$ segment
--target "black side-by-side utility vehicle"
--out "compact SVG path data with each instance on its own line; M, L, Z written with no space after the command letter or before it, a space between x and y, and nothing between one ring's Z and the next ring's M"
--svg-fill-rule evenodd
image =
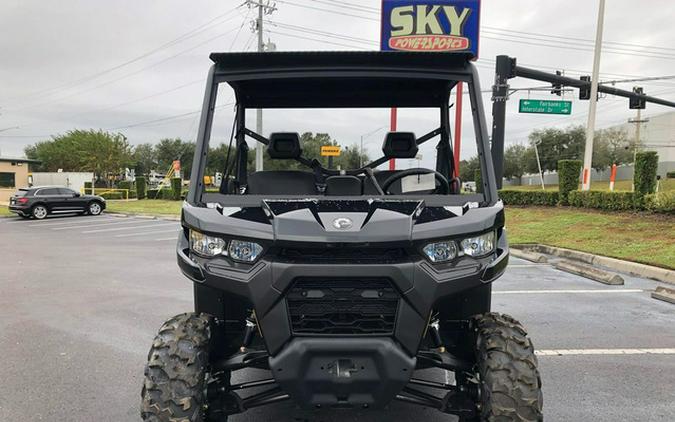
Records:
M380 409L395 400L431 407L466 421L542 421L541 383L532 343L520 323L510 317L491 312L491 284L504 273L509 256L502 203L498 199L478 75L467 54L383 52L215 53L207 84L188 196L182 210L182 229L177 246L177 261L183 273L194 282L195 311L169 319L161 328L150 349L142 393L142 418L147 421L225 421L229 415L289 399L304 409ZM439 128L417 137L411 132L389 132L384 138L382 157L358 169L336 170L323 167L317 158L304 156L299 136L291 130L266 136L246 128L246 111L253 109L373 108L433 108L438 112ZM481 194L462 194L460 180L454 176L449 119L449 93L459 80L468 86L482 179ZM237 101L232 137L234 144L219 192L208 192L203 182L219 83L231 86ZM307 170L253 172L247 139L264 144L270 159L298 162ZM436 142L436 168L416 168L398 171L377 171L387 160L415 158L421 143ZM247 368L269 369L270 378L232 384L231 372ZM442 380L417 378L415 370L438 367ZM455 382L447 382L442 371L454 373Z

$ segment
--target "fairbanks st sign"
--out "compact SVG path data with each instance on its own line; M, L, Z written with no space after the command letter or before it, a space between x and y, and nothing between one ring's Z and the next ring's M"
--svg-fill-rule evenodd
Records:
M570 115L572 108L572 101L556 100L539 100L521 99L519 105L519 112L522 113L543 114L547 114Z

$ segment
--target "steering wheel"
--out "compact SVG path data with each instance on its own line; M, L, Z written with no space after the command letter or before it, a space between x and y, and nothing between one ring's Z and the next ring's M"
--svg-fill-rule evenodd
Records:
M417 175L434 174L436 180L440 186L436 187L434 191L442 190L437 194L447 195L450 191L450 186L447 178L437 171L420 168L415 168L402 171L391 176L382 184L382 189L386 194L391 195L393 194L388 190L394 182L411 175Z

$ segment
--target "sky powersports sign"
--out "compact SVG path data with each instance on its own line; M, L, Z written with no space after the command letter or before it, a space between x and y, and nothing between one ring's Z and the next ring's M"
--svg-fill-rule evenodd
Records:
M423 51L468 52L478 58L480 15L480 0L382 0L382 15L381 50L386 51L398 50L403 51Z

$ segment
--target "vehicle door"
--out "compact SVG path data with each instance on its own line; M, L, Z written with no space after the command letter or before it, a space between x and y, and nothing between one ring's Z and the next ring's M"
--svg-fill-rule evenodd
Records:
M49 211L60 211L67 207L66 199L64 195L60 192L59 188L44 188L38 190L35 195L40 201L46 205Z
M65 197L64 201L65 205L63 209L66 210L73 210L80 211L85 209L86 204L86 200L77 192L71 189L67 188L59 188L60 193Z

